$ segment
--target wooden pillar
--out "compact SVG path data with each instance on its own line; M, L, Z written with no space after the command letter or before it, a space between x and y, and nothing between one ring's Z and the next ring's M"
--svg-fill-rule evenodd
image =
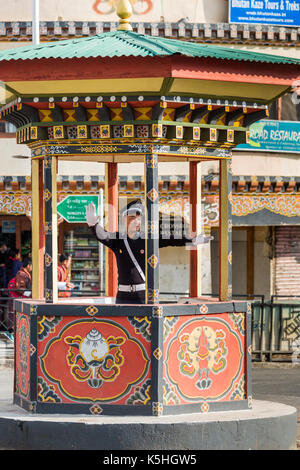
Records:
M158 156L154 154L147 154L145 157L145 235L145 266L146 288L146 303L151 304L159 302L159 203L158 180Z
M190 193L190 215L191 223L190 221L191 230L194 236L198 235L201 230L201 163L193 161L191 161L189 165ZM201 247L197 246L190 250L190 297L199 297L201 294Z
M220 164L219 176L220 182L220 190L219 195L220 199L219 203L220 211L219 236L219 297L220 301L224 301L231 300L232 296L232 208L232 179L231 160L221 159Z
M47 303L54 303L58 301L57 278L58 249L57 240L57 183L56 181L57 165L56 157L52 157L47 155L44 160L44 190L45 212L45 298Z
M44 257L45 243L44 220L44 195L43 172L43 160L39 159L32 159L31 175L32 195L31 224L32 224L32 261L33 265L32 276L32 298L35 300L40 300L44 299Z
M110 232L116 232L118 229L118 170L117 163L105 163L105 211L106 229ZM118 274L116 260L114 253L109 249L105 247L105 294L109 297L116 297L118 289Z
M249 298L253 297L254 291L254 227L247 227L247 294Z

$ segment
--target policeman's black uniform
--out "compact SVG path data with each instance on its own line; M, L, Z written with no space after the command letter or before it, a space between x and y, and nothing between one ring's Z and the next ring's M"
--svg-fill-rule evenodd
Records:
M139 234L134 238L130 238L125 235L118 232L108 232L98 224L91 228L97 239L100 242L112 250L115 253L118 270L118 285L131 286L144 284L145 282L131 258L125 245L124 237L126 238L130 248L137 262L145 274L145 241ZM119 290L117 294L116 303L132 303L141 304L145 303L145 288L144 290L133 292L123 292ZM164 239L160 237L159 242L159 247L178 246L184 246L191 243L192 239L185 237L176 240L172 235L169 239ZM134 202L127 206L127 210L130 208L134 210Z

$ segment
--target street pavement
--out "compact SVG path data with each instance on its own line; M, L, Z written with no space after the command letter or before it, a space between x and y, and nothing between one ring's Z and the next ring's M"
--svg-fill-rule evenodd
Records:
M266 400L281 403L295 407L298 411L297 444L299 451L300 449L300 368L300 364L278 363L268 363L264 364L260 363L254 363L252 369L252 382L253 398L257 400Z
M291 364L254 363L252 369L252 382L253 398L256 400L267 400L292 406L296 408L298 412L297 443L300 451L300 364L295 365ZM12 400L13 386L13 369L6 367L0 367L0 403L6 401L10 396Z

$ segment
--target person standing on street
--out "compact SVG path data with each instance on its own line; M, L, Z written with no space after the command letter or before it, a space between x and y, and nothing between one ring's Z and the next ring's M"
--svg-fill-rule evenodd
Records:
M30 258L25 258L23 261L22 265L23 265L16 275L15 280L15 287L17 291L20 291L18 296L28 298L31 296L31 290L32 280L31 276L32 270L32 262Z
M58 290L59 288L58 296L61 297L70 297L71 295L71 289L75 287L75 285L70 282L70 274L69 267L71 259L71 257L63 253L64 254L61 254L59 258L58 269Z
M5 242L1 241L3 242L0 242L0 288L3 289L7 288L7 267L9 256L9 250Z

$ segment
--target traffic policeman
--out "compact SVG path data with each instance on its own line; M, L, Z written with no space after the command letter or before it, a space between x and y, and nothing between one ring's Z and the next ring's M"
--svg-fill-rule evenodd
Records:
M121 214L124 218L126 233L112 232L106 231L98 222L98 218L93 202L86 207L86 220L88 225L92 230L98 241L112 250L116 257L118 272L118 290L116 299L116 303L121 304L145 304L145 240L142 236L141 223L142 225L143 206L141 200L136 200L127 205ZM194 245L207 243L214 237L207 237L202 234L194 238L183 237L177 240L172 234L168 240L160 236L159 243L159 247Z

